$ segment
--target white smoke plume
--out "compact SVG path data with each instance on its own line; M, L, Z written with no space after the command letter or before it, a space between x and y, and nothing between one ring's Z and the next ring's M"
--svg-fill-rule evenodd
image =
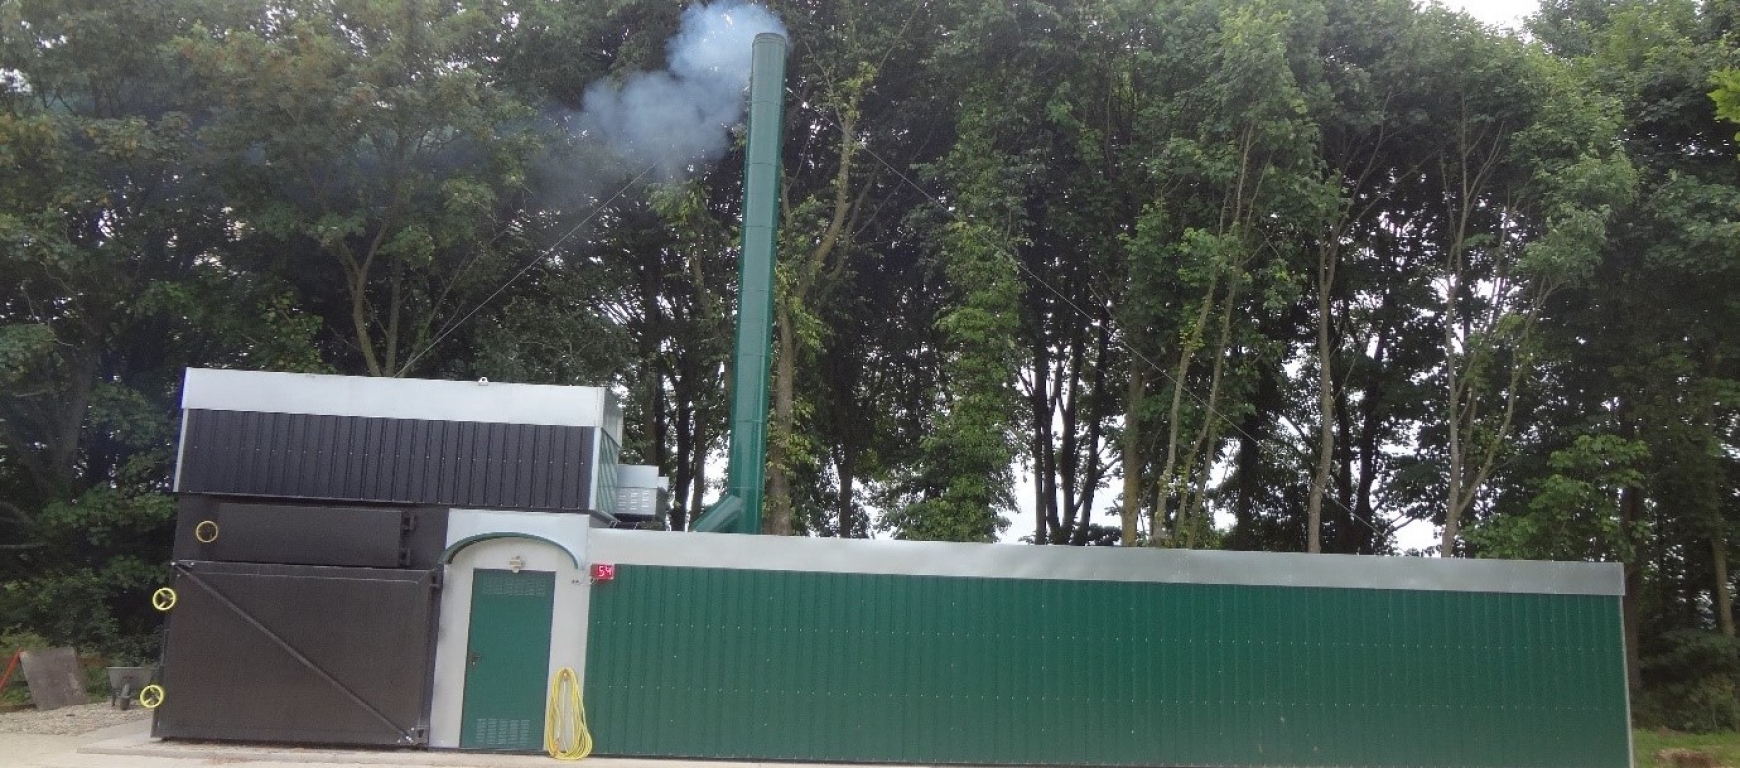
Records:
M779 19L765 8L737 0L721 0L710 5L695 3L684 11L679 32L667 43L667 70L633 73L617 83L602 80L590 86L584 94L579 126L585 135L601 139L638 169L651 165L666 179L682 176L688 168L711 163L728 148L730 127L743 119L753 37L764 32L786 33Z

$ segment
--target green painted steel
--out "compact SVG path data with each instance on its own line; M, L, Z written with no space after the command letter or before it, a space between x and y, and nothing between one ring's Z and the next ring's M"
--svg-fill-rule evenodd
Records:
M1607 596L906 576L619 565L615 579L592 588L585 703L600 755L912 763L1227 766L1451 766L1621 768L1630 764L1619 598Z
M725 495L694 522L693 531L760 533L766 452L766 429L772 324L774 265L777 224L786 41L780 34L762 33L753 42L745 174L738 319L732 383L731 432Z
M545 691L548 674L555 574L536 571L475 570L473 576L460 747L470 749L523 751L541 749L545 716Z

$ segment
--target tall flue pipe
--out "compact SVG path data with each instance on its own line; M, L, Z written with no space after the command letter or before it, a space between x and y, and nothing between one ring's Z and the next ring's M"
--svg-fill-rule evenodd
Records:
M693 531L760 533L765 477L770 355L774 301L774 260L777 229L786 39L778 34L762 33L753 40L747 144L745 167L739 301L732 385L731 426L726 489L723 497L693 522Z

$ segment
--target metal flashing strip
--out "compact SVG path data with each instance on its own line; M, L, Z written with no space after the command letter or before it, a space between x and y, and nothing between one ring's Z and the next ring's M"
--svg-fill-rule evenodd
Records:
M563 547L557 542L539 535L514 531L482 534L471 536L454 543L441 553L441 563L446 564L451 564L459 551L476 543L501 539L524 539L546 543L566 554L577 571L580 567L580 563L572 552Z
M181 487L182 471L184 465L185 447L187 443L188 425L185 414L178 425L178 437L176 445L176 452L175 467L172 482L172 492L178 493Z
M607 389L590 387L367 377L189 368L185 374L182 409L390 418L423 420L559 426L604 427L612 415Z
M1055 547L876 540L853 540L599 529L589 534L589 561L605 563L729 569L1017 579L1182 583L1538 594L1623 595L1623 567L1615 563L1486 560L1190 550Z
M491 510L453 509L448 512L447 547L441 558L442 563L450 563L458 551L471 544L494 539L519 537L543 541L556 547L567 554L577 570L585 563L588 538L592 534L591 515Z

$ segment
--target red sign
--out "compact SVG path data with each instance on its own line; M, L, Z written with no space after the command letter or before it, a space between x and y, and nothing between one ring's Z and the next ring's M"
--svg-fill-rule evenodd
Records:
M613 580L615 576L616 570L614 564L597 563L592 564L592 578L594 582L605 582Z

